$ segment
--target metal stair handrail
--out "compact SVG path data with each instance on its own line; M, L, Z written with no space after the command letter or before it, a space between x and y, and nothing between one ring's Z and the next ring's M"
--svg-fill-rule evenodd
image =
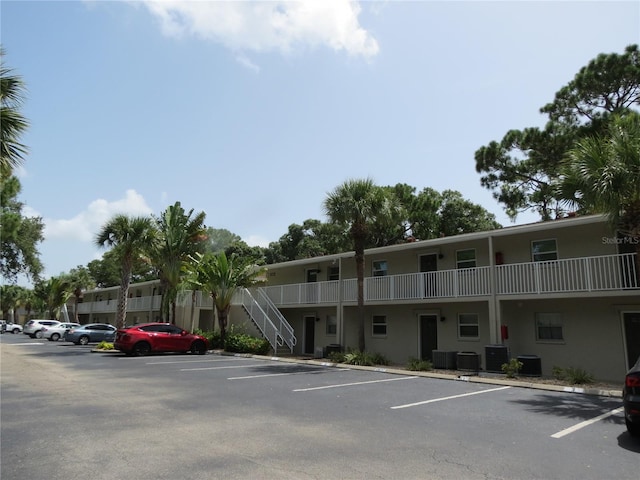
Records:
M255 298L247 288L237 290L243 307L262 334L269 342L276 352L278 346L286 346L293 354L293 349L296 343L296 339L291 326L281 313L264 293L258 290L258 295L259 301Z
M291 351L293 353L294 348L297 343L297 339L294 332L294 328L290 325L286 319L263 289L260 286L257 291L261 306L267 313L269 317L273 320L274 316L277 321L276 325L281 336L284 342Z

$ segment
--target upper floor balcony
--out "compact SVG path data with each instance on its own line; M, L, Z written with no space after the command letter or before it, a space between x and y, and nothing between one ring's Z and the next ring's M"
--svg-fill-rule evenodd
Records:
M364 302L415 301L433 299L449 299L475 297L488 297L493 294L502 296L614 291L640 289L640 277L635 260L635 253L538 262L532 262L504 265L371 277L364 278ZM357 278L341 280L268 286L262 287L276 307L316 304L336 305L341 302L348 303L357 303ZM127 312L160 311L161 295L128 298ZM213 309L213 302L211 296L196 292L195 303L190 292L185 292L178 298L178 304L185 308ZM87 301L78 305L79 314L98 313L116 313L117 300L91 302Z
M162 297L158 294L153 296L145 296L128 298L127 303L127 312L145 312L158 311L161 306ZM111 299L109 300L96 301L94 302L88 301L78 304L78 314L103 313L115 313L117 310L118 299Z
M635 261L635 253L539 262L531 262L490 267L482 267L371 277L364 278L364 302L424 300L429 299L448 299L464 297L486 297L492 295L522 295L627 290L640 288L639 274ZM304 283L263 287L266 293L277 306L312 304L332 304L357 301L357 279L343 279L341 290L339 281Z

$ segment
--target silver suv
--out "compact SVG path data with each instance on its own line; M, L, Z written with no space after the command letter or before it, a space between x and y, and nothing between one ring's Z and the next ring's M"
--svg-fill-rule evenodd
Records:
M26 323L23 329L23 333L30 336L32 338L36 338L40 339L43 335L42 331L43 327L47 327L59 325L61 322L55 320L35 319L36 320L31 320Z

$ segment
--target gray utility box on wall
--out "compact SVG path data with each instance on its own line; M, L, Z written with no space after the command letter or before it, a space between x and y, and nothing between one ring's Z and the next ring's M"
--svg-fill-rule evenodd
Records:
M509 352L507 347L503 345L485 345L486 365L486 371L491 372L502 373L502 365L509 362Z
M450 351L432 350L432 358L433 368L438 369L444 369L455 370L457 367L457 351Z
M480 369L480 354L473 352L457 352L457 370L461 370L478 372Z

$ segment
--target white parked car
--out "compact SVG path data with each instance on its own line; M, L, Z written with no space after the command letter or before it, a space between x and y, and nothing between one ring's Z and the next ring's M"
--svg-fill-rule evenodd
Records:
M58 325L46 326L42 328L42 338L46 338L50 341L56 341L64 337L65 333L69 331L70 329L82 326L78 323L69 323L63 322Z
M42 328L57 325L61 323L61 322L55 320L37 319L29 320L25 325L23 329L23 333L30 336L32 338L42 338Z
M19 324L14 323L12 322L8 322L2 321L2 324L1 329L2 333L7 332L9 332L15 334L19 333L23 331L23 327Z

